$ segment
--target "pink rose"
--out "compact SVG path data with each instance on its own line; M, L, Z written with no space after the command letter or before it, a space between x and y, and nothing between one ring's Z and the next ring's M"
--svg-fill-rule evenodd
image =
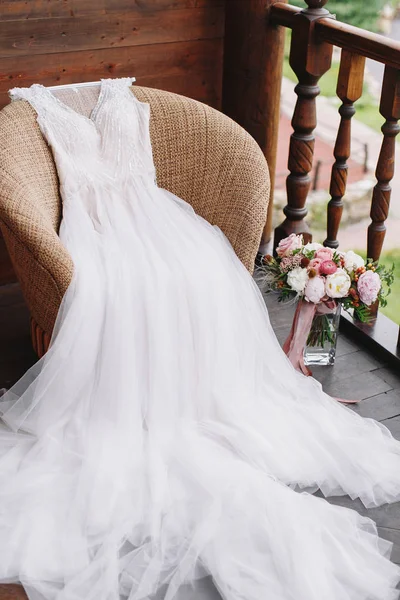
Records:
M377 300L378 294L381 288L381 281L379 276L376 272L368 270L362 274L359 278L357 283L357 287L360 298L362 302L369 306Z
M322 274L326 275L330 275L336 272L338 267L337 266L333 260L324 260L321 264L319 269L319 273Z
M283 257L292 254L294 250L302 248L303 243L302 236L292 233L290 236L280 241L276 251L279 257Z
M333 252L332 249L324 247L316 251L314 258L320 259L322 262L325 261L332 260L333 256Z
M306 300L313 303L317 303L321 301L325 294L325 283L322 277L317 276L309 280L305 288L304 292Z
M323 262L319 259L315 258L311 260L308 266L308 269L314 269L319 275L319 270L322 263Z

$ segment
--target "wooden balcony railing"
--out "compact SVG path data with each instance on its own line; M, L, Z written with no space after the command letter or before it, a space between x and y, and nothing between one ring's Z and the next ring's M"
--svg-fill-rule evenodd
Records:
M376 170L377 183L374 189L371 208L371 223L368 229L367 256L379 260L386 231L385 224L388 214L391 193L390 182L394 173L395 149L395 139L400 130L398 122L400 118L400 43L336 21L324 6L329 0L305 0L306 8L302 10L280 2L272 4L270 18L273 23L283 25L292 29L290 64L299 81L295 89L298 97L292 123L294 131L291 137L288 166L290 173L287 179L287 205L284 210L286 218L275 230L275 244L292 232L302 233L306 239L310 239L310 232L305 220L307 214L306 201L311 184L310 173L313 162L314 138L313 134L316 124L316 98L319 93L318 80L330 68L333 44L342 48L337 94L342 103L339 111L341 119L334 150L335 163L332 168L330 191L331 199L328 206L327 231L325 245L334 248L338 247L337 237L342 211L342 199L346 190L347 172L347 160L350 156L351 120L355 112L354 104L362 95L365 58L371 58L384 64L385 70L379 110L385 121L382 127L383 138L381 150Z
M317 124L316 99L320 91L318 85L319 79L331 66L333 45L342 49L337 87L337 95L341 102L339 110L341 119L333 152L334 162L332 168L330 187L330 200L327 207L327 233L324 245L334 248L339 246L337 238L343 209L342 200L346 190L348 168L347 163L351 153L351 122L355 112L354 104L362 95L363 87L365 59L369 58L384 64L385 68L379 109L383 119L381 148L376 170L376 184L373 191L370 215L371 219L367 235L367 257L379 261L386 232L385 222L388 216L391 193L390 183L394 173L396 137L400 130L398 122L400 118L400 43L338 21L329 12L329 0L305 0L305 8L301 10L286 3L271 1L268 8L268 28L273 31L278 25L292 29L291 45L289 62L298 79L295 91L298 96L292 120L293 132L291 136L288 161L289 174L286 181L287 203L283 211L286 219L275 229L274 248L285 237L291 233L303 234L305 240L311 240L311 232L306 221L307 212L306 203L311 184L310 174L314 158L314 130ZM400 360L400 339L398 326L380 314L371 327L352 322L359 334L369 339L374 347L384 350L389 358ZM282 47L277 53L282 57Z

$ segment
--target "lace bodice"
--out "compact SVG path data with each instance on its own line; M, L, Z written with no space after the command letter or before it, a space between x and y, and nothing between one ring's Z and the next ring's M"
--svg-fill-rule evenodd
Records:
M23 99L28 101L37 112L37 121L41 130L53 152L60 180L60 187L64 200L87 184L95 186L124 186L131 177L155 182L155 175L149 130L150 107L136 99L130 88L134 78L102 79L98 99L90 117L80 114L56 98L49 89L36 83L29 88L14 88L9 92L12 99Z

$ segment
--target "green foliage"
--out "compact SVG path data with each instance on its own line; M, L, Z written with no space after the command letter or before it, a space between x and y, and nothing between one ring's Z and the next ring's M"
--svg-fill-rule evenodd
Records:
M381 312L398 324L400 325L400 249L392 249L394 250L389 250L383 253L380 260L380 266L382 265L390 269L390 267L394 264L395 268L394 273L394 281L387 286L390 287L392 292L389 299L386 298L386 304L384 304Z
M390 266L386 266L383 264L373 263L376 267L376 271L379 275L383 284L378 297L379 301L379 307L386 307L388 303L387 297L391 294L392 289L395 279L395 263L393 262Z
M379 12L387 2L387 0L329 0L326 7L332 14L335 14L337 19L346 23L373 31L377 29L377 21ZM307 7L304 0L289 0L290 4L303 8Z

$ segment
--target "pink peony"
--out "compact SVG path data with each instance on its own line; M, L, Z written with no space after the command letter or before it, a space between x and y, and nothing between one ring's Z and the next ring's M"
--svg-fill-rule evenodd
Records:
M330 275L336 272L338 267L337 266L333 260L326 260L321 263L319 270L319 273L322 274L326 275Z
M308 269L314 269L319 275L319 270L322 263L323 262L319 259L315 258L311 260L308 266Z
M325 294L325 283L322 277L317 276L309 280L306 286L304 291L306 300L313 303L317 303L321 301Z
M369 306L377 300L378 294L381 288L381 281L379 276L376 272L368 270L362 274L359 278L357 283L357 287L360 298L362 302Z
M320 259L322 262L325 261L332 260L333 256L333 252L332 249L324 247L316 251L314 258Z
M276 251L279 257L283 257L292 254L294 250L302 248L303 243L302 236L292 233L290 236L280 241Z

